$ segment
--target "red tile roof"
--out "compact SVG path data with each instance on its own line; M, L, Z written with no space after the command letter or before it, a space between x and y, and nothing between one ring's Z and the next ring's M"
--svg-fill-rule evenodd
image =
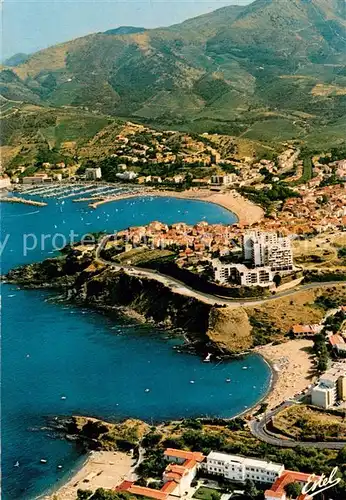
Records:
M197 462L202 462L205 458L203 454L199 452L195 452L180 450L169 448L165 450L164 455L167 457L171 456L172 457L181 458L187 460L194 460Z
M173 492L176 488L177 487L177 483L174 481L169 481L165 483L161 489L162 492L168 493L168 494Z
M333 347L339 344L343 344L345 343L344 338L337 334L335 334L331 336L330 335L329 340L330 343Z
M285 491L285 486L291 483L296 482L302 482L307 483L312 474L308 474L294 471L286 470L274 483L271 487L271 489L265 491L265 498L270 497L281 499L284 495ZM303 494L298 497L298 500L302 500L307 499L308 495ZM317 475L315 478L316 479L320 478Z

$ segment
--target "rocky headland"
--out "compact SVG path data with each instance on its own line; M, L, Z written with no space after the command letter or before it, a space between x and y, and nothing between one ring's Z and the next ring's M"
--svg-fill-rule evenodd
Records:
M78 305L90 307L108 313L124 314L166 330L176 331L184 335L186 342L185 349L205 355L208 351L218 355L230 355L242 352L252 346L251 327L248 317L243 308L233 308L205 302L196 298L177 293L169 287L154 279L132 275L123 270L104 265L95 260L93 253L75 247L66 249L60 257L48 259L40 263L25 265L10 271L4 278L6 282L18 284L26 288L44 288L57 290L57 300L70 301Z

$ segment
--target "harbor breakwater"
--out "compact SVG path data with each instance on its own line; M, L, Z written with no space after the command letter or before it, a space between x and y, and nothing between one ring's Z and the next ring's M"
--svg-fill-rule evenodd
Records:
M9 197L0 197L0 202L11 203L16 203L34 206L41 207L47 206L47 203L45 202L34 200L18 197L13 196Z

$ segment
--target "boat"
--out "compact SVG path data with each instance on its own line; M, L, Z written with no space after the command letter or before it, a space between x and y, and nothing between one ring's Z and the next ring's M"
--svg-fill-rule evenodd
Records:
M194 384L196 382L194 380L190 380L190 384Z
M206 357L203 361L204 362L210 362L211 354L212 353L208 353Z
M146 393L150 392L150 389L148 388L146 389L145 390Z
M226 378L226 382L229 383L231 382L231 379L230 378Z
M58 469L62 469L62 465L58 465L57 467Z
M46 459L42 459L39 461L43 464L47 463L47 460Z
M19 465L19 461L17 461L14 465L14 467L19 467L20 463Z
M248 368L249 367L245 366L241 368L244 370L247 370Z
M66 396L62 396L61 399L62 400L66 400L67 399Z

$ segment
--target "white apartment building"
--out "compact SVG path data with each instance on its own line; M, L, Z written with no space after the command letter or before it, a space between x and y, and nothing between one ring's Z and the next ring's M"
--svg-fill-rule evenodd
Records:
M85 176L86 180L94 180L101 179L102 177L102 172L100 167L95 167L97 168L86 168L85 172Z
M116 173L116 177L123 180L135 180L133 179L137 178L138 174L133 171L126 171L122 173Z
M229 185L235 180L235 176L229 175L215 175L211 176L211 183L217 185L225 185L223 186Z
M210 475L218 475L232 481L246 482L247 478L256 482L271 484L283 473L284 469L283 465L256 459L255 459L215 452L211 452L207 457L203 467Z
M320 378L318 383L311 391L311 403L316 406L327 409L335 405L338 400L346 401L346 365L342 363L336 363L332 368L324 373Z
M293 255L291 247L291 242L290 238L284 237L279 237L277 233L273 232L249 231L243 235L243 250L244 260L250 262L253 267L269 267L273 271L289 271L293 269Z
M267 287L272 285L273 281L273 273L269 267L259 267L251 270L242 264L227 264L223 263L218 259L213 259L212 263L214 270L214 280L222 284L227 284L231 283L243 286L258 286Z
M311 392L311 401L312 405L317 406L321 408L327 409L332 407L335 405L337 398L337 392L335 384L331 386L319 382L319 384L314 387Z

